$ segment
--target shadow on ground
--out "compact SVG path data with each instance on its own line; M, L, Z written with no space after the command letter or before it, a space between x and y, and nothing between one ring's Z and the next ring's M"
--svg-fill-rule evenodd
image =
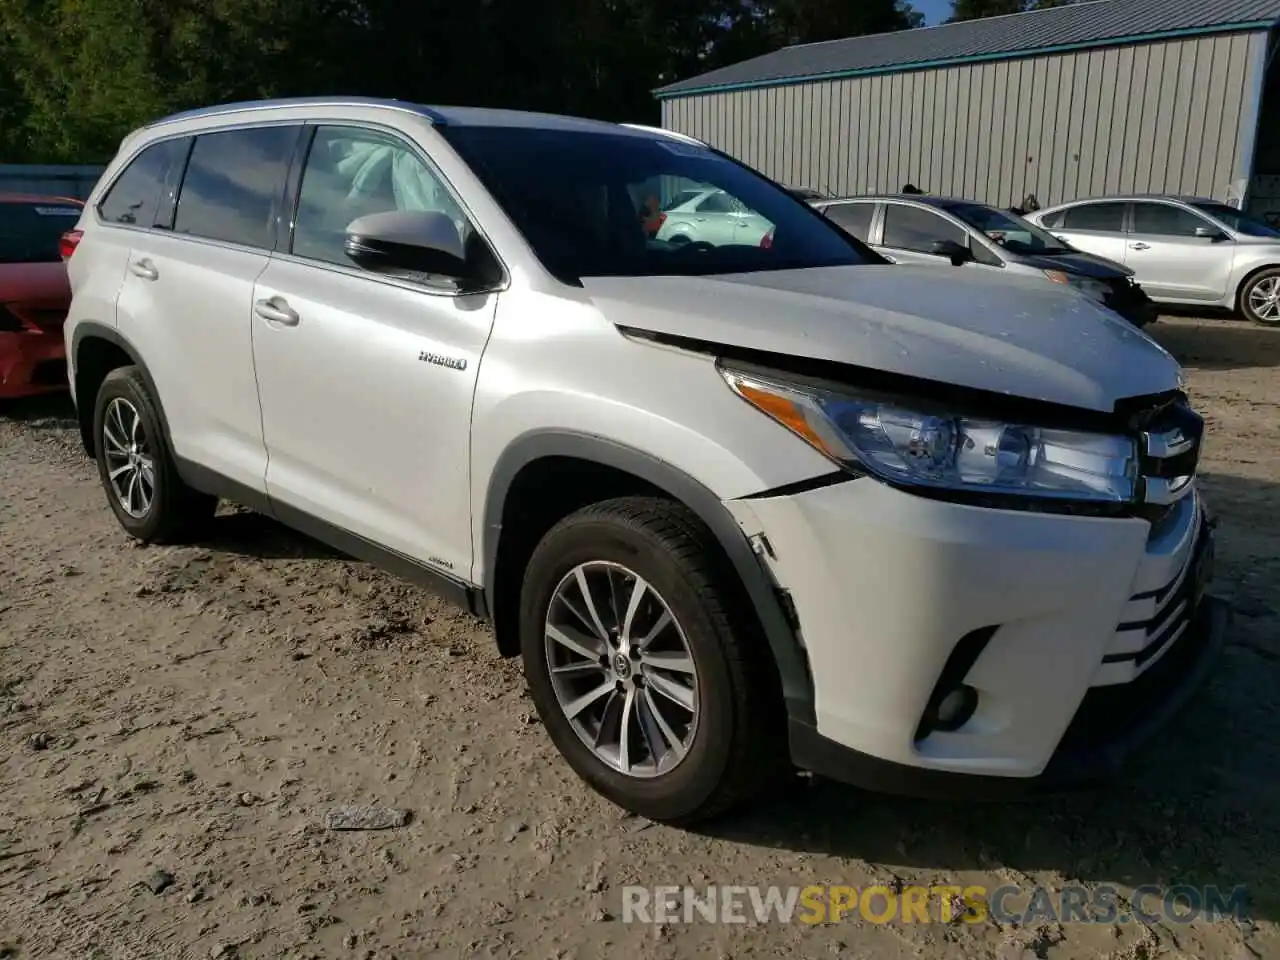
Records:
M1269 328L1229 318L1174 317L1146 328L1148 333L1178 359L1184 367L1206 370L1226 370L1280 366L1280 328Z
M68 393L58 393L11 400L0 400L0 417L34 429L67 430L79 430L75 407Z

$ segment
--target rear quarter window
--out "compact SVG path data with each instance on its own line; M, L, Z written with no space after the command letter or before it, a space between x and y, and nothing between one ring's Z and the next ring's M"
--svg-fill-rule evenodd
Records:
M97 207L100 217L108 223L146 227L169 226L168 222L159 222L161 213L166 221L168 208L161 202L175 165L182 162L190 142L189 138L179 138L159 142L148 146L130 162L109 188Z

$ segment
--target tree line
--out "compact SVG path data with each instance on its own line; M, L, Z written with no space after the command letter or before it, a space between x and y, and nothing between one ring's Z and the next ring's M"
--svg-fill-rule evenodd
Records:
M796 43L913 28L924 21L908 0L375 0L0 0L0 162L95 163L110 159L124 134L153 118L193 106L263 97L344 94L390 97L410 101L543 110L616 120L655 122L659 111L650 91L657 86ZM1060 4L1072 0L954 0L954 20Z

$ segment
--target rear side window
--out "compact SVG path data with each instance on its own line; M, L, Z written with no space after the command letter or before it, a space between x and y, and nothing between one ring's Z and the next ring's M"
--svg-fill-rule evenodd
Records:
M28 203L0 203L0 263L60 262L59 239L64 232L74 228L81 212L80 205L52 200Z
M874 203L853 203L851 204L838 204L828 207L824 212L826 216L851 234L864 242L869 242L869 235L875 207Z
M1060 223L1061 228L1067 230L1086 230L1100 232L1123 233L1125 203L1109 203L1089 204L1071 208L1065 212Z
M197 135L180 190L174 224L174 232L264 249L272 248L275 215L283 189L289 162L300 131L297 126L270 126Z
M102 219L110 223L149 227L156 226L156 215L166 180L174 163L180 161L189 142L186 137L152 144L133 159L108 190L97 208Z
M966 247L970 244L966 232L938 215L923 209L897 204L888 204L885 210L883 233L883 245L911 251L930 253L934 243L941 241L951 241Z

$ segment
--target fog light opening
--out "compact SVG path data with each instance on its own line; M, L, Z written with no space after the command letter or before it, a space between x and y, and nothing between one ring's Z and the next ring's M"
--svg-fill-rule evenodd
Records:
M951 732L960 729L971 719L977 708L979 697L977 691L967 684L961 684L950 691L939 701L933 711L932 722L929 726L935 731Z

